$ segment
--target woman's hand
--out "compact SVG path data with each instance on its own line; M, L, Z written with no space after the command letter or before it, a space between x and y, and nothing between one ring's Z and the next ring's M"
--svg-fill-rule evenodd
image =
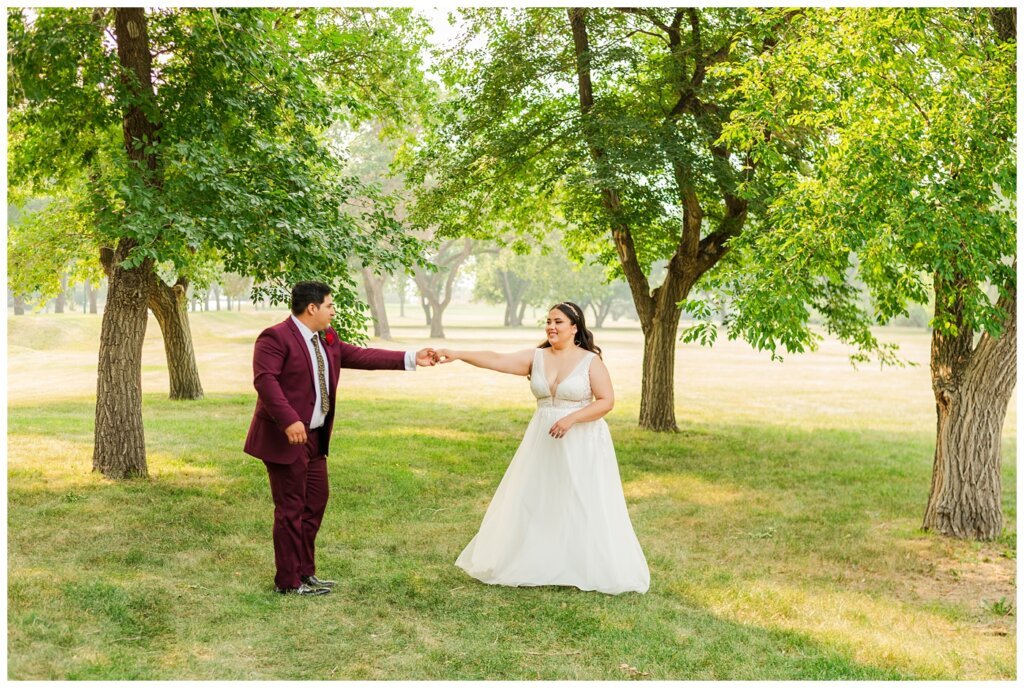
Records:
M576 423L570 416L566 416L554 423L549 430L549 435L556 439L562 438L571 428Z
M437 349L434 351L435 361L442 364L451 362L459 359L456 351L448 349Z

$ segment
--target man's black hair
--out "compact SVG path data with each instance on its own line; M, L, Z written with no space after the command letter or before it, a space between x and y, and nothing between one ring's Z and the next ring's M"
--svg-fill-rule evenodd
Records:
M293 314L297 316L303 313L309 304L322 305L327 295L331 294L331 289L328 285L321 282L311 281L303 281L295 284L292 289L291 296L291 309Z

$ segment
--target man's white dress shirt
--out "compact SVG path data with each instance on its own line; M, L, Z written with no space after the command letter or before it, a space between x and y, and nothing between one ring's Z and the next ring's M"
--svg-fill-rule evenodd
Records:
M315 333L311 330L300 320L291 314L292 320L299 330L306 344L312 366L313 376L313 384L316 395L313 413L310 423L310 429L315 429L324 426L325 416L321 409L321 387L317 379L318 366L314 346L319 347L324 363L324 385L329 384L329 360L325 349L318 336L315 345L313 338ZM405 355L405 367L408 372L416 369L415 352L407 351Z

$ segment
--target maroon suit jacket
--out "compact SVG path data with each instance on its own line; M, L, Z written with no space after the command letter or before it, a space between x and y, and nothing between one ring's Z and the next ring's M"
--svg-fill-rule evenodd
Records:
M256 406L244 447L244 452L269 463L291 464L305 452L304 445L289 445L284 429L297 421L303 421L308 432L316 396L313 369L308 347L299 330L289 316L285 321L264 330L256 340L253 357L254 385L258 395ZM405 369L405 354L400 351L357 347L341 341L331 327L326 334L330 343L325 345L329 363L328 391L330 405L321 436L321 451L327 455L336 407L336 394L340 368L373 369Z

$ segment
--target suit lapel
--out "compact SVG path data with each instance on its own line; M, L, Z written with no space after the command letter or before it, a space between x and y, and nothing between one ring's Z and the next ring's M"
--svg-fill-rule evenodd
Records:
M285 322L287 328L292 334L295 340L299 343L302 353L302 357L305 362L311 381L315 379L311 358L308 348L308 344L304 339L302 334L290 317Z

